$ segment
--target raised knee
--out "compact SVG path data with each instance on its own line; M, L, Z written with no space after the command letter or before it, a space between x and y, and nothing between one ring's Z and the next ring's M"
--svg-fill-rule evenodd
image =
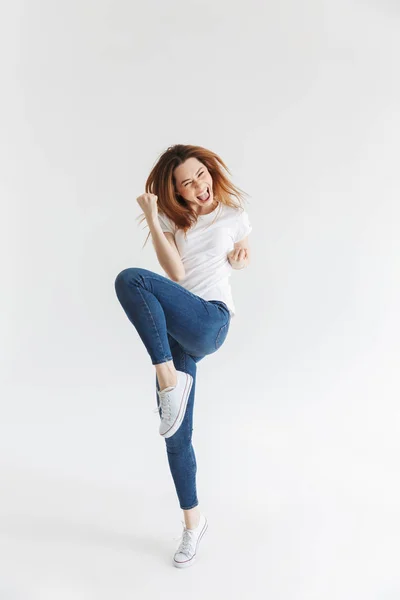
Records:
M114 284L116 291L117 291L128 284L128 282L135 280L140 274L141 269L134 267L130 267L121 271L117 276L115 280Z

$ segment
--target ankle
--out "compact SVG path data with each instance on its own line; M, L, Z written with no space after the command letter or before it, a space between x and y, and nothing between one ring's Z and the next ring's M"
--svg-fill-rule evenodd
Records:
M163 363L160 365L156 365L156 373L160 391L161 391L168 387L175 387L177 384L177 372L174 366L172 361L167 363Z
M160 391L162 391L168 387L176 387L177 383L177 376L175 376L175 377L171 375L170 377L160 378L159 379L159 385Z
M200 520L200 512L199 508L195 507L193 509L187 510L189 511L184 510L184 515L185 525L187 529L195 529L198 527Z

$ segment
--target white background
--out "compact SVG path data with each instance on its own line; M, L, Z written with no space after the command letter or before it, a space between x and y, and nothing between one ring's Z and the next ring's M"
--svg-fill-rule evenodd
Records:
M2 3L1 18L1 286L0 542L1 556L0 595L3 600L58 600L152 598L269 598L276 600L393 600L399 599L398 553L400 529L399 440L399 261L400 8L394 0L169 1L131 2L119 0L40 1ZM224 347L198 364L193 440L198 464L198 500L210 523L195 566L183 572L173 568L172 559L183 524L155 408L154 367L114 293L114 278L124 267L139 266L163 273L150 242L142 249L148 230L136 220L141 212L136 200L158 155L175 142L209 147L226 161L234 182L251 196L246 206L253 228L250 238L252 262L247 270L233 273L231 280L237 312Z

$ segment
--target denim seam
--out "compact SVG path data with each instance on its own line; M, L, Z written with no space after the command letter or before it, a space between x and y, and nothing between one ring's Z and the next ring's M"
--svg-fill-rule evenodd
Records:
M189 510L195 507L200 503L196 502L195 504L189 507L182 507L181 505L181 509L184 510Z
M171 281L168 282L178 285L182 292L183 292L187 295L199 301L204 305L205 301L199 296L191 292L176 282L175 282L171 280ZM144 278L142 279L147 279L151 280L154 279L150 276L146 275L140 275Z
M218 349L218 341L223 330L224 330L228 327L229 323L228 321L226 324L221 327L219 331L216 339L215 344L216 349Z
M186 362L187 357L186 352L185 352L181 349L180 355L181 357L181 365L183 362L183 369L187 374L187 366ZM189 507L190 508L182 508L182 510L189 510L194 507L198 505L197 491L196 480L194 480L194 495L197 499L194 505ZM192 460L192 469L194 470L195 466L195 462L196 461ZM192 439L192 432L190 432L190 436ZM191 438L190 444L192 445L192 440Z
M166 361L171 360L166 357L159 333L152 314L147 303L147 302L140 289L140 286L136 286L145 305L153 323L154 328L158 337L160 347Z

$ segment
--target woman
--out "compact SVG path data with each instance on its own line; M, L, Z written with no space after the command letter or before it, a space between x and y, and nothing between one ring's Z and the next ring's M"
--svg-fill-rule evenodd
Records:
M241 269L248 265L250 252L247 237L252 228L247 214L240 204L241 191L229 181L222 169L229 171L219 156L205 148L189 145L176 145L167 149L159 158L146 181L145 192L136 199L144 214L141 219L147 221L158 261L168 277L140 268L128 268L119 273L115 282L116 294L127 316L136 329L155 367L157 410L161 418L159 432L165 439L168 461L184 519L182 539L172 562L177 567L187 567L194 563L199 543L207 528L207 519L199 509L196 487L196 459L192 444L193 416L197 363L204 357L217 351L225 340L235 311L229 280L233 269ZM236 197L240 203L235 203L231 197Z

